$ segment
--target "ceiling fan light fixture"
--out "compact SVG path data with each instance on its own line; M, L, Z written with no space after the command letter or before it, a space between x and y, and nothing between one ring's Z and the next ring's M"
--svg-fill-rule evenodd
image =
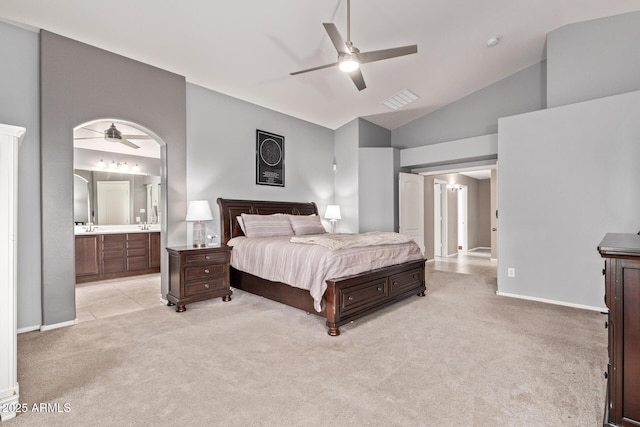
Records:
M97 163L97 167L101 169L103 169L107 167L107 166L103 159L99 159L101 160Z
M106 130L104 132L104 139L110 142L118 142L122 140L122 136L121 132L117 129L113 123L112 123L110 127Z
M356 54L343 54L345 53L339 55L339 69L344 72L351 72L355 71L360 67L360 63Z
M112 161L109 165L109 169L114 170L118 168L118 164L117 164L114 159L114 161Z

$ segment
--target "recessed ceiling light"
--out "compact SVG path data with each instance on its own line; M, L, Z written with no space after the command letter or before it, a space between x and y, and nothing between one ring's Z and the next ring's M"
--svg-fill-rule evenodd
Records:
M419 99L419 96L408 89L404 89L381 103L391 109L395 111Z
M500 42L501 36L497 36L495 37L489 38L486 43L487 47L491 47L495 46Z

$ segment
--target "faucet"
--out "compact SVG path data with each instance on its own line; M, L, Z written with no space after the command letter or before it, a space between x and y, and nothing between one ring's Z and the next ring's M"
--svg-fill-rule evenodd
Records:
M149 226L148 226L147 222L142 222L140 228L142 230L149 230Z
M98 228L93 226L95 225L94 224L90 222L87 222L86 227L86 232L91 232Z

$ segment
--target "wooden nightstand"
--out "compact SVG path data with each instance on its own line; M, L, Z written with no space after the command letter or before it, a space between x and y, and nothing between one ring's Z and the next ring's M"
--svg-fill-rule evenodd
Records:
M169 290L167 297L170 306L177 305L176 312L182 312L186 310L186 304L218 297L222 297L222 300L226 302L231 300L232 291L230 289L230 268L229 264L231 248L225 245L220 245L203 248L181 247L166 248L169 253Z

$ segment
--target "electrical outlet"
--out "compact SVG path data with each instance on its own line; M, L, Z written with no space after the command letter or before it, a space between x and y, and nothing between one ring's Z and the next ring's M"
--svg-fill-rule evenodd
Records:
M136 217L136 218L135 222L138 223L140 222L140 217Z
M508 277L515 277L515 268L508 268L507 271Z

